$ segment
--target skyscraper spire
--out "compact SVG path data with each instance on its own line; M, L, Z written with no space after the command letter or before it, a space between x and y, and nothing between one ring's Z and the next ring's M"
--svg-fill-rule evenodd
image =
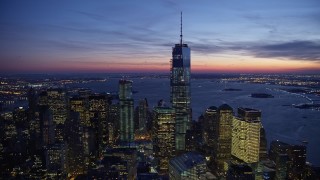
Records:
M182 10L181 12L181 22L180 26L181 24L180 31L181 31L180 34L180 44L182 48L182 35L183 37L182 32Z
M172 50L171 73L170 81L171 91L171 98L170 102L172 103L172 108L176 111L175 120L176 124L175 137L175 142L176 152L183 152L186 148L186 134L188 129L189 131L192 118L191 102L190 81L190 49L187 44L183 44L182 23L182 13L181 11L180 34L180 43L175 44L175 46Z

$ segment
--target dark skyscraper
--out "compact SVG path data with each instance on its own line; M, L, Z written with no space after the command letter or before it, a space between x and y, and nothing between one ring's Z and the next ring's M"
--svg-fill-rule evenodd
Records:
M41 106L40 109L40 133L42 141L42 146L47 146L54 143L54 124L53 119L52 112L49 108L49 106Z
M178 151L185 150L185 138L186 132L189 128L191 119L191 108L190 103L191 99L190 88L190 49L187 44L183 44L182 39L182 12L181 15L181 28L180 43L175 45L172 51L171 77L170 86L171 84L171 100L172 106L176 113L176 148Z
M108 141L107 133L108 128L107 123L108 105L109 107L108 101L106 96L102 94L95 94L89 96L89 113L90 121L96 131L96 133L97 141L99 149L97 154L102 155L103 150L106 148Z
M142 99L144 100L140 100L139 103L138 110L139 122L138 126L140 130L145 130L146 128L147 119L148 113L148 104L147 99Z
M227 180L233 180L235 179L240 180L253 180L255 179L252 168L250 166L246 165L238 165L232 164L229 168L227 174Z
M289 162L288 163L288 179L305 179L305 175L306 159L306 146L302 145L291 145L291 146L288 151Z
M217 130L217 123L218 119L217 108L218 107L212 106L207 109L206 110L204 114L204 120L203 125L204 123L204 129L203 133L204 141L207 145L213 148L215 144L215 141L214 141L216 137L215 134Z
M119 83L119 93L120 113L120 141L125 142L133 142L134 138L134 125L133 116L134 108L132 94L132 81L124 80L120 80Z

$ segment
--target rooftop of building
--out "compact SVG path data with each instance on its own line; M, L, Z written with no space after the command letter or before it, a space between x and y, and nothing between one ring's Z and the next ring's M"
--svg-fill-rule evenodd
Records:
M224 104L220 105L218 109L221 110L229 110L233 111L233 108L227 104Z
M126 84L133 83L133 81L132 80L120 79L119 82L119 84Z
M231 171L239 173L252 173L252 169L249 165L243 164L231 164L229 170L230 171Z
M239 107L238 110L239 110L247 112L260 112L262 111L250 108Z
M65 89L57 87L52 87L48 89L47 88L47 92L53 92L60 93L64 93L65 91Z
M159 112L172 112L175 110L173 108L165 106L156 106L158 107L154 107L154 111Z
M120 153L127 154L131 154L135 152L136 150L136 148L134 147L119 147L117 148L111 148L106 150L106 154Z
M181 46L180 42L179 44L175 44L175 47L181 47ZM182 47L188 47L188 45L186 44L182 44Z
M180 172L186 171L199 164L205 163L205 158L200 154L196 152L188 152L186 153L181 155L174 158L170 160L170 165L174 167L174 168Z
M258 110L250 108L239 107L238 109L238 113L237 117L240 119L244 120L248 122L260 122L261 120L261 114L262 114L260 110Z
M79 96L80 95L77 95L73 96L69 99L72 100L85 100L85 97Z
M281 146L285 147L290 146L290 145L284 142L277 140L275 140L271 142L271 146L276 146L281 147Z
M97 94L90 94L89 98L90 100L93 99L105 99L106 98L106 94L99 94L95 93Z
M210 106L209 109L208 107L206 111L216 111L218 108L215 106Z

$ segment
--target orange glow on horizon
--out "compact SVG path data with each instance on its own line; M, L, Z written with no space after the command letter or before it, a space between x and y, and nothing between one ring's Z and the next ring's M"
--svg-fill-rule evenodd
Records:
M13 64L8 64L1 67L4 72L28 72L32 73L43 72L67 72L110 73L120 73L133 72L137 73L141 72L168 73L170 72L170 61L161 59L145 60L141 59L137 60L128 60L120 59L116 61L100 59L96 60L78 61L52 60L45 63L38 61L22 63L21 65L17 66ZM320 72L320 63L308 61L268 59L264 58L243 57L233 56L214 56L210 57L196 56L195 54L191 61L191 72L196 73L275 73L298 72L309 71Z

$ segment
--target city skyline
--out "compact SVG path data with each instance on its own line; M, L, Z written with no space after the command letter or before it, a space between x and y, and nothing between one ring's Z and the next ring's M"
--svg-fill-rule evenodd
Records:
M20 73L67 72L101 72L105 73L124 72L169 72L171 53L170 48L179 40L180 18L180 10L184 15L184 43L189 44L192 51L192 72L199 73L203 72L220 73L320 73L320 57L319 50L320 46L319 17L320 4L317 0L309 1L249 1L244 2L234 1L204 1L197 3L190 1L166 1L157 1L88 2L82 1L57 2L51 1L11 1L1 2L0 27L1 25L0 48L1 72Z

